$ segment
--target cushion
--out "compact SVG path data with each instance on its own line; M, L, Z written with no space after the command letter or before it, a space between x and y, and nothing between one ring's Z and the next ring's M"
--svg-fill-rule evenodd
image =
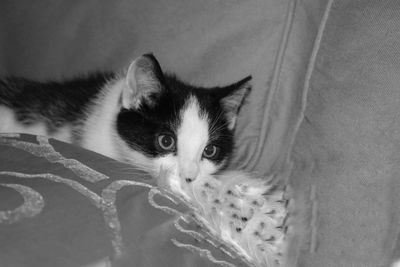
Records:
M244 264L240 259L222 251L217 247L218 241L203 236L197 225L189 219L185 220L186 207L173 201L155 188L154 182L148 175L133 167L72 145L38 136L13 134L0 136L0 262L2 267L44 266L107 266L111 262L116 266L215 266L218 262L240 266Z

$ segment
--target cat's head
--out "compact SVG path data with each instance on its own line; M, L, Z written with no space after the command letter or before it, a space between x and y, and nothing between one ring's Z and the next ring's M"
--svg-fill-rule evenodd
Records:
M146 168L156 173L162 169L167 169L187 182L193 181L200 175L206 175L214 173L226 165L232 153L233 147L233 132L238 112L245 96L250 90L249 81L251 77L249 76L233 84L223 87L206 88L193 86L179 80L174 76L163 73L159 64L153 55L147 54L138 58L130 65L125 78L125 83L121 96L120 103L121 109L117 118L117 132L129 149L125 150L125 160L132 163Z

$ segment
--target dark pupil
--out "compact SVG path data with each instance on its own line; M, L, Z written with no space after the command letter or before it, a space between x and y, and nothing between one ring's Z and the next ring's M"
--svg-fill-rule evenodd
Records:
M207 156L211 156L214 152L214 147L212 146L208 146L207 148L206 146L205 153Z
M172 142L171 137L167 136L164 136L161 141L163 146L167 148L171 146Z

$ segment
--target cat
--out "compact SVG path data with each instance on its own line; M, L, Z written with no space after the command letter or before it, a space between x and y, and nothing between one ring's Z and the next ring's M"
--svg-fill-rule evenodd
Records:
M43 135L80 146L120 161L135 165L155 175L161 168L170 170L189 183L201 175L213 174L225 166L231 157L233 149L233 132L239 110L250 89L251 75L229 86L208 88L194 86L180 80L174 75L163 72L154 54L145 54L134 60L126 71L122 73L105 72L61 82L38 82L16 77L8 77L0 80L0 132L16 132Z

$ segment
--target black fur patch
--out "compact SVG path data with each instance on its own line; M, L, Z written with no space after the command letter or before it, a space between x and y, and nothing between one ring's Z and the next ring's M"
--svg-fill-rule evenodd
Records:
M114 78L114 74L110 73L97 73L88 76L63 82L41 82L33 81L21 78L10 77L0 80L0 105L4 105L14 110L18 121L26 125L32 124L40 121L45 123L50 133L68 123L75 123L81 120L85 109L101 90L108 80Z
M224 111L216 94L219 88L209 88L195 87L187 84L179 80L174 76L164 75L163 79L162 90L158 95L154 95L155 105L149 106L144 101L138 110L132 109L123 109L119 114L117 120L117 130L121 137L134 149L139 150L151 157L161 156L167 153L158 147L157 142L158 135L166 133L176 137L177 131L181 121L179 114L190 97L193 96L197 99L202 113L206 115L209 119L210 144L216 145L220 148L220 152L218 156L214 161L218 164L229 157L233 148L233 133L227 127L228 123Z

